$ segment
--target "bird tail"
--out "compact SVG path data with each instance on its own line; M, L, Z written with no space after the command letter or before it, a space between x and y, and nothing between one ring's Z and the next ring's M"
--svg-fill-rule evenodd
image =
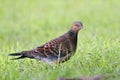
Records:
M11 56L20 56L22 54L20 53L14 53L10 54L7 55Z
M11 53L13 54L8 54L8 56L20 56L16 58L12 58L11 60L15 60L25 58L25 55L24 57L22 53Z
M32 57L29 51L22 51L24 52L14 53L8 54L8 56L20 56L16 58L12 58L11 60L14 60L26 58L33 58L33 55Z

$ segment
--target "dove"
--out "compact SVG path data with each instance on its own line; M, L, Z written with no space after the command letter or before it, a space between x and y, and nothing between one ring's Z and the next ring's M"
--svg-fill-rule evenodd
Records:
M67 30L69 31L59 37L51 40L46 43L31 50L22 51L20 52L8 54L10 56L19 56L16 58L12 58L12 60L15 60L27 58L33 59L40 60L49 64L54 63L56 64L64 62L70 59L73 54L75 53L77 46L77 38L79 30L80 30L84 27L83 26L82 22L78 21L75 21L71 26L70 30Z

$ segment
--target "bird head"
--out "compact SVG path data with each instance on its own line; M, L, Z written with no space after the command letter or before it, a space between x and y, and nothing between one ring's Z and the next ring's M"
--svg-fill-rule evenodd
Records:
M82 22L78 21L75 21L72 25L71 29L76 32L77 32L82 29L83 29L83 25Z

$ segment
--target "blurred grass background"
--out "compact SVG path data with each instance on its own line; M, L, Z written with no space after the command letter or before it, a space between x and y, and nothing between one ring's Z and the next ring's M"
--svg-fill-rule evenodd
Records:
M91 0L93 1L87 0L49 0L51 1L45 0L0 0L0 52L1 50L0 57L0 79L3 80L54 80L59 77L76 77L84 75L85 76L92 76L98 74L102 74L108 76L112 80L119 80L120 72L120 4L119 6L120 1L118 0ZM86 30L82 30L79 32L78 39L78 45L77 50L74 56L68 61L59 65L56 65L54 69L50 66L42 62L36 62L36 60L32 60L28 59L16 61L11 61L7 54L10 53L14 52L18 52L22 50L28 50L40 45L52 39L61 35L67 31L70 27L72 23L77 20L79 20L84 23L82 24L85 26Z

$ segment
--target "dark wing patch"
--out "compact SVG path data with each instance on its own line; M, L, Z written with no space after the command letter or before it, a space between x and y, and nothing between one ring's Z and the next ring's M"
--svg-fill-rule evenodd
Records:
M70 43L69 39L63 36L60 37L50 41L42 46L36 48L35 51L40 53L41 54L42 54L47 57L52 56L56 58L57 57L58 59L58 57L62 58L60 57L64 57L73 51L70 50Z

